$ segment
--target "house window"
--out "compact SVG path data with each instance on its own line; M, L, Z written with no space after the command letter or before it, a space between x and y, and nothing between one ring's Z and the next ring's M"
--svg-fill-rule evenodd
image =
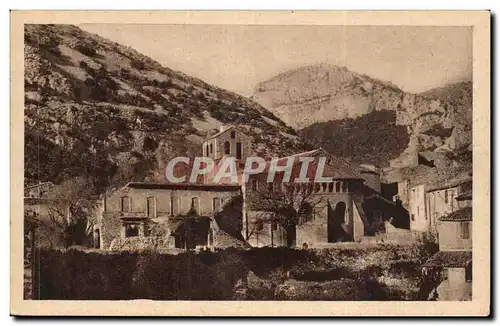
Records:
M130 211L131 201L129 197L122 197L121 200L121 211L124 212L128 212Z
M147 200L147 216L152 218L156 218L156 202L154 197L148 197Z
M191 200L191 208L194 212L198 214L200 213L199 204L199 198L197 197L193 197Z
M253 191L257 191L258 189L258 180L254 179L252 179L251 182L251 188Z
M242 157L242 147L240 142L237 142L236 145L236 157L237 159L241 159Z
M229 155L231 151L230 149L230 145L229 141L225 141L227 142L224 142L224 154L228 154Z
M470 235L469 224L469 222L461 222L460 225L460 235L462 239L469 239Z
M234 130L232 131L231 132L231 139L235 139L236 133Z
M220 198L213 198L213 212L218 212L220 210L222 201L221 200Z
M209 150L211 155L213 152L213 144L210 144Z
M466 282L472 282L472 263L471 263L469 264L468 264L465 270L465 276Z
M206 145L205 149L206 149L205 153L206 152L205 156L208 156L209 154L209 145Z
M139 226L136 224L126 224L125 227L125 236L126 238L130 237L134 237L139 236Z
M172 216L179 214L180 214L181 208L181 199L179 198L171 198L170 201L170 212Z
M336 192L340 192L341 188L341 186L340 182L336 182L335 186L335 190Z
M271 229L272 231L276 231L278 229L278 225L276 221L273 220L271 224Z
M263 221L260 220L256 222L256 227L257 231L262 231L263 229Z
M444 196L445 202L446 203L448 203L448 190L445 190Z
M414 221L415 221L415 215L413 214L411 214L411 220Z

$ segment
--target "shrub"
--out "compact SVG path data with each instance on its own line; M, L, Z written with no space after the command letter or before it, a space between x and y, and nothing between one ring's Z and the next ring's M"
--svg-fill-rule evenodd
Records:
M85 55L88 56L92 57L96 55L96 52L95 45L89 44L83 42L79 42L74 46L75 50L76 50Z
M139 70L144 70L146 67L144 62L136 59L132 59L130 63L132 68Z
M88 64L84 61L83 60L79 62L79 67L85 70L89 69L89 68Z

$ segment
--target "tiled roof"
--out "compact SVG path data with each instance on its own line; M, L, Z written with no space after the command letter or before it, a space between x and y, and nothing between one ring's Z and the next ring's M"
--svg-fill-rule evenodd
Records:
M441 221L472 221L473 218L472 213L472 207L467 207L460 209L447 215L442 216L438 219Z
M308 164L307 178L314 180L319 163L319 158L325 156L328 162L325 164L322 176L340 180L345 179L356 179L361 180L365 179L361 175L358 170L340 158L334 156L326 152L322 149L315 149L315 150L299 153L278 159L277 166L285 166L288 159L294 159L294 164L291 175L291 180L293 180L299 176L302 162L296 158L303 157L313 157L316 159ZM269 170L271 161L268 161L265 170L262 172L265 173Z
M228 127L221 131L220 131L213 135L209 136L206 140L212 139L219 136L220 135L234 128L234 126L228 126Z
M472 251L440 251L434 255L424 263L423 267L465 267L472 262Z
M223 130L216 133L212 135L205 139L208 140L209 140L219 136L224 133L230 130L235 129L240 133L245 136L246 136L246 134L240 130L240 129L233 125L229 126L225 126L227 127Z
M165 189L188 190L216 191L240 191L240 185L214 184L208 184L186 183L156 183L134 182L130 182L126 187L134 188L139 189Z
M455 198L460 201L461 200L465 200L472 199L472 189L465 191L459 194L459 195Z
M463 184L471 183L472 181L472 177L468 175L466 176L456 177L456 178L449 180L439 180L432 183L427 190L427 192L430 192L445 189L456 187Z
M222 230L219 230L215 232L215 247L220 248L243 248L243 249L252 247L241 237L237 237L233 236L226 232Z

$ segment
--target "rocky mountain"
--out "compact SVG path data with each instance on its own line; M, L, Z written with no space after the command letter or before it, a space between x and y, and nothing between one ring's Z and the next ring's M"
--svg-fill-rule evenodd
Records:
M245 130L253 139L255 153L284 155L305 148L295 131L254 101L206 83L201 80L170 69L128 47L86 32L75 26L67 25L25 25L25 175L26 183L45 181L59 182L65 178L80 175L92 176L101 190L112 184L122 184L129 181L163 180L165 162L173 156L201 154L200 143L209 134L216 131L221 124L234 124Z
M472 82L466 82L450 85L420 94L407 93L392 84L353 72L344 67L339 67L327 64L320 64L291 70L271 78L256 85L253 99L268 109L301 134L321 144L325 144L325 148L335 154L349 158L355 161L374 161L383 166L392 161L393 166L404 166L409 158L418 152L428 151L442 153L461 151L472 143ZM393 144L386 147L384 143Z

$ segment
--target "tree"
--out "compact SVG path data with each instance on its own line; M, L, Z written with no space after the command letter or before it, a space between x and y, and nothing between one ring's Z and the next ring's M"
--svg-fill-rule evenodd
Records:
M264 224L279 225L286 235L287 246L292 246L295 239L295 234L296 226L303 224L309 221L314 215L325 207L323 197L315 195L313 183L295 183L267 183L250 192L249 197L249 207L251 211L257 212L251 229L247 237L247 241L254 233L259 231L260 225ZM274 232L271 232L271 245L274 246Z
M66 181L55 187L49 192L47 200L47 208L49 219L49 226L57 237L61 239L65 248L75 245L83 245L88 237L91 233L96 220L94 214L97 204L95 187L91 181L82 177L77 177Z

